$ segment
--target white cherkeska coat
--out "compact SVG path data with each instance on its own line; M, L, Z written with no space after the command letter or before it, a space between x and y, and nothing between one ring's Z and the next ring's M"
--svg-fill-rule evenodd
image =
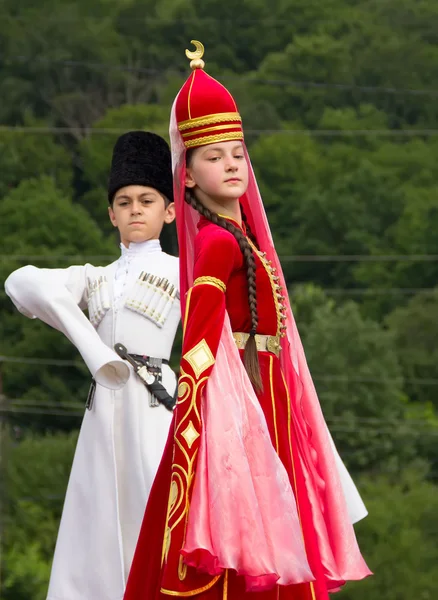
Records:
M159 328L153 321L127 307L130 300L139 299L139 276L142 271L167 279L178 288L178 259L162 252L158 240L122 247L122 258L106 267L75 266L65 269L39 269L31 265L13 272L6 282L6 291L20 311L28 317L38 318L64 333L78 349L97 383L92 410L85 411L68 486L54 558L47 600L121 600L150 490L167 438L172 415L163 406L149 407L149 393L130 367L112 349L116 341L124 344L130 353L169 359L180 316L179 300L175 297L163 327ZM166 364L163 368L163 384L172 395L176 386L176 377ZM93 290L105 279L107 283L97 302ZM94 327L81 310L87 308Z

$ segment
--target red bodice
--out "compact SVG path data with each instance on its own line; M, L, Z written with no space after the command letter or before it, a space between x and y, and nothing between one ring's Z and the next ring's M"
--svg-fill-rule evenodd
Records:
M233 332L249 332L251 328L251 318L248 299L247 271L243 255L237 241L231 233L201 217L199 225L199 232L195 241L195 270L194 279L201 277L215 277L226 284L225 299L225 306L229 316ZM257 333L268 335L278 335L278 314L276 302L276 294L272 287L277 283L272 279L273 275L259 252L254 251L256 266L256 277L258 324Z

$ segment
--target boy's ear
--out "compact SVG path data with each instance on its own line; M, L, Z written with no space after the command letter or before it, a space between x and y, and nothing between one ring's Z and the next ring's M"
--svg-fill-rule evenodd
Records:
M166 207L164 221L167 225L168 224L172 223L175 219L176 215L175 207L175 203L173 202Z
M109 217L111 222L114 227L117 227L117 222L115 214L113 209L112 206L110 206L108 207L108 211Z
M192 176L191 169L187 167L186 169L185 182L185 186L189 188L194 188L196 184Z

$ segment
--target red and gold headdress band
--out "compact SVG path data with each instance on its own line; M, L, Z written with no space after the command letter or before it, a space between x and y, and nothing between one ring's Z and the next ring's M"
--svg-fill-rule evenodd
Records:
M221 84L203 71L205 64L202 59L204 52L204 46L199 41L193 40L191 42L197 49L193 52L186 50L186 55L191 61L190 65L193 71L181 89L177 99L175 108L178 127L186 148L194 148L212 143L235 140L243 140L242 121L235 102L229 91Z

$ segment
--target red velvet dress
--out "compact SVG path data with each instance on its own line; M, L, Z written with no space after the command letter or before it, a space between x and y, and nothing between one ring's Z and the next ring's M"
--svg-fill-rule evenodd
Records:
M246 593L243 578L228 570L218 576L203 574L184 564L180 551L183 546L193 480L196 475L196 456L199 445L200 409L202 392L214 367L214 358L218 348L226 310L229 316L233 332L249 332L251 327L246 270L242 253L236 240L232 234L202 218L195 244L194 284L188 293L184 323L184 335L179 386L179 401L162 461L151 492L125 595L125 600L156 600L172 597L195 597L201 600L243 600L251 598L258 600L323 600L328 598L311 512L305 489L295 437L289 393L277 355L267 351L258 352L264 391L257 395L265 416L273 445L287 471L296 499L309 564L315 577L314 582L283 587L279 585L267 592ZM256 269L257 303L259 321L257 333L274 336L280 335L282 321L281 300L272 271L260 252L255 251ZM171 486L171 475L178 478L185 491L186 502L179 502Z

